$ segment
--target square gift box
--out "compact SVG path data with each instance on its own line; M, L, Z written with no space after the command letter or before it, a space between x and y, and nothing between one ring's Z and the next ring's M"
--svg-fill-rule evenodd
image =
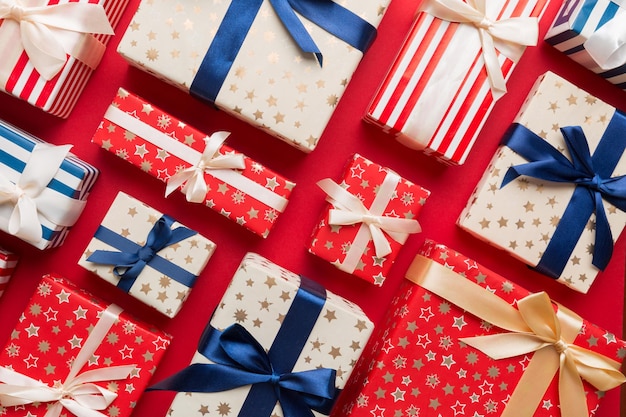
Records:
M133 318L116 305L103 302L60 276L50 274L43 277L11 334L11 338L0 352L0 400L5 417L30 416L34 417L95 415L99 411L108 416L126 417L130 415L170 343L170 336Z
M69 152L71 145L53 146L0 120L0 180L2 191L0 198L0 230L16 236L41 250L56 247L63 243L71 227L75 223L85 207L88 195L99 174L96 168L79 159Z
M442 245L427 241L413 262L385 317L367 346L336 408L335 417L407 416L436 415L443 417L466 416L565 417L569 415L594 415L603 392L621 383L625 380L619 372L620 364L626 355L626 343L607 331L585 320L564 306L553 303L545 293L533 294L461 254ZM569 396L559 398L559 371L562 379L561 386ZM559 369L560 355L570 370ZM599 374L600 383L595 388L588 380L597 380ZM581 386L579 372L587 374Z
M17 265L18 259L17 255L10 252L3 248L0 248L0 297L2 296L7 286L12 274L14 269Z
M257 0L244 2L240 0L217 2L201 8L193 0L178 1L142 1L118 48L119 53L132 64L201 99L279 138L305 152L309 152L315 148L362 56L374 39L378 25L390 0L348 0L340 2L309 2L301 7L295 1L276 11L269 1Z
M439 8L439 0L425 0L416 20L395 60L369 106L365 119L381 127L406 146L423 151L436 157L444 163L456 165L463 164L495 103L506 91L506 82L527 44L537 44L537 19L541 16L549 0L491 0L483 2L487 10L476 10L461 0L446 1L448 5L456 5L458 12L441 11L441 19L432 14ZM521 38L514 41L517 45L501 41L493 34L494 47L489 47L480 39L492 39L491 31L479 28L481 17L495 22L493 28L505 27L519 20L512 32L521 34ZM479 19L475 22L466 20L465 14Z
M566 54L572 59L616 85L620 88L626 90L626 54L623 50L623 43L620 39L623 35L626 24L626 2L619 0L566 0L559 11L551 27L545 37L545 41Z
M104 115L103 121L95 133L93 141L104 149L131 163L156 178L167 183L166 196L178 187L185 193L188 201L202 203L260 236L267 237L276 220L285 209L295 184L269 169L222 143L228 137L228 132L216 132L210 136L197 130L131 93L120 88L116 97Z
M78 263L98 276L169 317L174 317L181 309L197 278L204 269L216 247L214 243L194 230L189 229L153 208L122 192L119 192Z
M192 417L214 412L221 415L235 415L240 417L301 416L309 415L309 405L316 404L312 416L328 415L338 392L343 388L373 329L373 325L358 306L326 290L315 282L284 269L256 254L249 253L244 258L204 333L190 366L150 388L178 391L168 413L172 417ZM276 395L278 391L281 399L279 404ZM233 351L231 342L238 346Z
M611 256L613 242L622 231L626 222L626 208L621 201L626 193L618 177L626 173L625 140L622 133L626 126L625 114L548 71L542 76L531 90L525 103L473 193L458 220L458 225L472 234L505 251L543 273L580 292L586 293L601 269L605 267Z
M79 0L60 5L58 1L46 0L31 0L27 1L9 1L9 7L13 2L39 24L38 29L30 29L26 21L19 22L11 16L0 19L0 48L3 52L2 56L0 76L0 90L23 100L49 113L62 118L67 118L75 105L92 73L99 63L109 40L126 7L128 0ZM32 46L33 41L37 42L37 36L44 36L48 42L44 45L40 42ZM52 19L49 26L47 19Z
M314 254L330 262L342 271L352 274L376 285L382 286L395 259L409 235L421 231L417 218L431 192L401 177L393 171L370 161L356 153L346 166L340 185L327 178L317 183L327 194L328 204L313 232L309 252Z

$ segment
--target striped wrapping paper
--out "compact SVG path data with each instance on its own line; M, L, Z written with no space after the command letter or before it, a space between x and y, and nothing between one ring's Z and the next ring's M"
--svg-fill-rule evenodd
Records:
M495 102L487 78L478 30L473 25L452 23L438 19L426 13L420 13L392 66L375 96L365 116L366 120L380 126L408 147L421 150L436 157L444 163L459 165L463 163ZM498 3L499 19L517 16L522 17L540 17L549 0L488 0ZM507 80L514 67L515 63L498 52L498 59L504 76Z
M0 296L2 296L7 286L18 260L18 257L14 254L0 247Z
M91 75L92 71L88 66L69 56L67 62L59 74L52 79L48 81L41 77L30 62L21 45L19 34L2 28L3 19L0 19L0 54L3 58L2 66L7 68L0 68L0 90L19 98L49 113L62 118L67 118L72 110ZM50 5L61 3L78 2L102 4L113 28L117 25L129 0L50 0L46 3ZM96 39L106 45L111 36L105 35L93 35Z
M613 19L621 19L626 26L626 1L620 0L567 0L562 6L544 40L577 62L626 91L626 64L604 71L592 58L583 45L593 33Z

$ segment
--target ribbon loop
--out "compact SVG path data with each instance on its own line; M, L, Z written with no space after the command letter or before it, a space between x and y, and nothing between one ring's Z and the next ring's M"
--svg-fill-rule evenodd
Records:
M583 45L585 49L591 57L598 65L601 69L606 71L611 70L626 64L626 31L623 30L626 25L626 14L622 9L622 13L618 13L602 26L589 36Z

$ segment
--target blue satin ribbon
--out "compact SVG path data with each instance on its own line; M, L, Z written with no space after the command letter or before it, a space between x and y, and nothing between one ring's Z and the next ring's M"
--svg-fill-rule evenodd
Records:
M613 250L613 239L603 203L603 199L612 204L622 211L626 211L626 176L610 177L626 148L626 116L617 110L608 125L593 155L591 155L583 130L578 126L571 126L560 128L572 159L570 160L540 137L522 125L514 124L502 143L530 162L509 168L503 180L501 188L519 176L523 175L554 182L571 183L576 186L569 203L539 263L535 268L540 272L554 278L558 278L564 269L592 213L596 213L596 232L592 264L603 271L611 258Z
M152 386L148 390L162 390L206 393L224 391L251 384L250 390L237 417L269 417L278 401L285 417L313 417L312 409L328 416L339 393L335 386L336 370L320 368L299 372L292 371L325 304L325 289L312 281L302 277L301 285L268 352L254 338L245 328L236 323L221 331L209 325L200 340L198 352L215 363L211 364L194 363L176 374Z
M293 39L304 53L313 53L321 66L323 60L321 52L296 14L296 12L331 34L359 50L365 53L376 37L376 28L349 10L330 0L270 0L274 10ZM206 101L214 103L219 92L264 0L232 0L228 9L190 87L191 94Z
M192 287L197 276L165 259L157 255L159 251L165 248L197 234L197 232L182 226L172 229L174 219L164 214L154 225L147 237L145 246L141 246L110 230L104 226L100 226L95 233L95 238L119 250L119 252L101 250L97 250L86 259L91 262L108 265L114 265L113 273L121 279L117 285L123 291L128 292L140 274L147 265L163 274L188 287Z

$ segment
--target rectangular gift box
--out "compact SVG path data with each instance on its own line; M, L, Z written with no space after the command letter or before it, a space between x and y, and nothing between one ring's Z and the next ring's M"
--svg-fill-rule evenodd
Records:
M494 359L477 347L475 336L494 335L507 338L527 325L520 318L520 305L531 313L545 313L548 321L555 312L561 327L560 341L568 349L589 349L577 358L590 354L603 359L616 374L626 354L626 343L607 331L581 318L569 309L552 302L545 293L534 294L459 253L442 245L427 241L412 264L381 324L365 349L336 407L335 417L407 416L436 415L448 417L460 415L470 416L565 417L564 403L578 407L583 402L584 415L593 415L603 394L584 380L581 391L574 390L574 398L559 398L558 378L559 356L557 352L559 342L541 349L542 343L535 343L534 348L540 350L519 354L515 351L523 342L509 339L487 340L487 348L496 349L513 344L513 354L503 354L501 359ZM502 321L510 320L509 330L503 330L485 318L503 325ZM547 321L545 329L553 325ZM535 302L544 309L536 308Z
M626 24L626 3L622 0L566 0L557 15L551 27L545 37L545 41L564 53L577 62L621 88L626 90L626 57L617 51L623 43L618 39L623 33L623 29ZM621 60L616 57L621 56ZM600 50L596 51L599 46Z
M333 4L330 10L324 10L328 4L316 5L314 1L307 6L311 19L304 18L300 9L291 24L297 26L303 24L301 37L310 35L321 51L320 64L314 54L302 52L269 2L260 0L244 4L240 0L217 2L209 7L200 8L191 0L179 2L167 1L142 1L117 51L133 65L158 77L279 138L305 152L309 152L315 148L346 87L363 55L355 41L349 43L325 31L323 27L354 33L344 37L366 42L373 40L378 25L390 0L348 0ZM241 41L241 47L229 44L235 39ZM293 13L290 5L282 13Z
M68 152L70 145L56 146L48 144L21 130L0 120L0 179L10 187L30 185L25 193L36 207L38 219L27 217L27 212L22 211L20 217L23 224L11 233L40 249L46 249L56 247L62 244L72 226L84 208L90 191L99 174L97 169ZM8 198L0 203L0 230L8 233L11 223L11 216L17 205ZM38 221L41 226L41 231L33 229ZM19 219L13 219L13 223L19 223Z
M124 193L119 192L78 263L95 274L169 317L173 317L178 313L189 294L197 278L204 269L217 246L207 238L164 215L155 209ZM155 256L142 267L131 269L141 262L139 255L144 247L152 248ZM162 242L170 230L174 235L162 245L149 242Z
M313 382L313 386L342 389L350 376L353 365L358 359L373 329L373 325L358 306L326 290L315 282L286 270L256 254L249 253L244 258L204 333L192 362L193 366L215 363L226 365L230 362L211 350L220 339L240 340L229 336L247 334L257 342L249 341L240 346L246 353L241 364L258 359L251 356L252 346L259 342L262 357L267 350L271 369L282 374L304 375L313 371L313 375L326 374L329 368L335 370L334 382L327 379ZM174 417L189 416L204 412L247 417L285 416L282 406L278 404L271 383L258 383L251 386L244 382L235 388L222 392L182 392L188 384L195 385L197 378L185 378L182 370L182 383L170 385L166 389L178 391L167 415ZM217 376L206 381L217 381L233 379ZM294 391L281 392L286 402ZM165 380L155 385L161 389L169 382ZM329 413L313 411L313 416L321 416ZM290 415L308 415L303 412L297 412ZM247 373L248 367L239 367Z
M312 240L308 251L331 263L341 270L354 275L378 286L382 286L394 261L409 234L397 240L383 228L384 238L390 246L391 252L385 256L377 257L376 244L370 232L367 224L363 221L350 224L334 224L329 218L332 210L342 208L343 204L335 202L328 198L329 202L312 234ZM355 154L345 168L341 184L350 194L359 198L367 211L378 216L411 220L415 229L411 234L420 230L416 219L430 194L429 191L401 177L393 171L370 161L359 154Z
M170 336L135 319L115 305L104 302L57 275L50 274L43 277L13 331L10 339L0 353L0 391L2 395L3 415L7 417L62 415L66 416L95 415L89 404L102 405L102 413L107 416L128 417L170 344ZM31 403L11 397L10 392L20 393L19 387L29 388Z
M107 44L111 36L106 34L85 34L78 45L74 45L67 55L66 62L55 76L49 79L40 75L33 65L23 46L20 31L20 25L8 18L6 20L0 19L0 48L3 58L0 64L4 69L0 72L0 90L25 101L49 113L62 118L67 118L75 105L91 75L94 69L76 58L79 53L85 55L87 59L93 59L93 55L99 55ZM102 6L111 26L115 28L125 10L128 0L77 0L70 3L83 3L98 4ZM78 39L82 35L69 31L53 31L49 36L54 38L58 35L59 42L65 45L66 51L70 47L68 43ZM49 0L35 0L27 2L29 6L48 6L52 8L60 2ZM69 18L70 10L59 11L65 18ZM75 16L81 16L79 12Z
M592 263L594 250L597 241L596 224L599 217L591 210L579 221L573 222L572 214L587 212L588 201L579 196L579 187L572 183L554 182L523 175L502 186L509 167L527 163L526 159L504 144L499 148L458 219L458 225L472 234L507 252L516 258L578 291L586 293L599 272L599 268ZM596 155L595 168L603 171L605 178L616 177L626 173L626 159L623 154L625 142L618 133L614 144L610 143L614 131L621 132L624 128L624 114L549 71L539 78L514 122L512 129L529 129L542 146L552 145L570 161L572 157L560 129L580 126L593 156L597 149L604 150ZM607 218L613 241L620 235L626 223L626 213L610 203L611 198L603 197L603 211ZM525 140L529 147L539 147ZM602 252L610 251L604 246ZM589 174L589 181L595 175Z
M418 16L395 60L373 99L364 119L381 127L406 146L434 156L442 162L453 165L463 164L499 95L494 96L486 70L479 29L471 23L456 23L439 19L423 11ZM513 17L540 17L549 0L490 0L486 3L492 10L492 15L501 20ZM507 81L516 64L498 51L498 69Z
M12 274L14 269L17 264L18 260L18 256L0 247L0 297L2 296L7 286Z

